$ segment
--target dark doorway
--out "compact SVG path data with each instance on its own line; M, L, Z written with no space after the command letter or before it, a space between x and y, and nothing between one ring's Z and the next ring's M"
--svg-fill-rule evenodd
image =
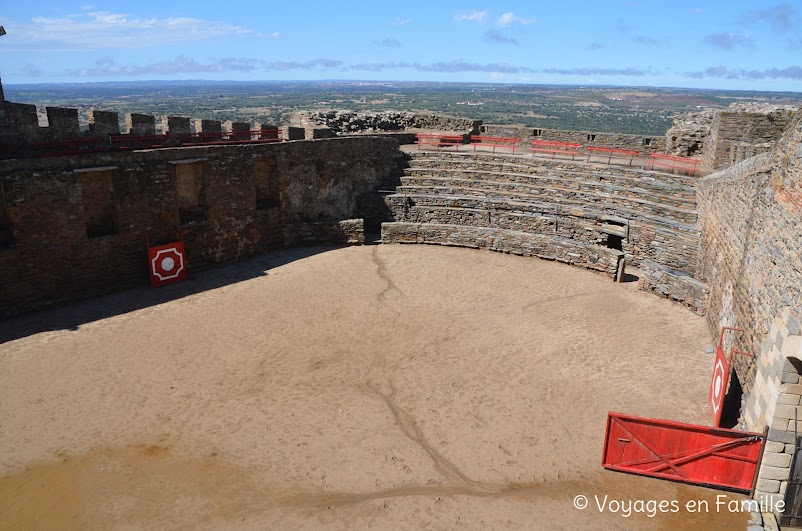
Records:
M727 428L733 428L737 426L740 413L743 389L735 371L731 369L729 384L729 388L725 396L721 416L720 427Z
M618 235L608 234L607 236L606 247L612 249L623 251L623 237Z

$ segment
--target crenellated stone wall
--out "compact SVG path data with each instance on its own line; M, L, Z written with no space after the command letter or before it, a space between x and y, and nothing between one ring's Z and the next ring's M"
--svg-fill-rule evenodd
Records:
M0 318L129 287L147 281L146 238L153 244L175 241L183 230L190 271L258 254L277 246L315 241L364 242L356 197L368 191L397 184L403 158L396 141L388 138L353 137L307 142L210 146L0 161Z
M49 149L59 153L66 149L77 154L83 151L102 151L99 146L104 145L106 151L114 151L119 147L108 143L108 135L152 136L159 134L162 138L148 138L149 147L175 147L184 143L195 143L207 140L293 140L299 137L289 132L280 137L279 127L266 124L252 124L248 122L235 122L171 116L158 117L130 112L124 116L124 126L121 131L118 113L93 109L87 112L88 131L81 132L79 110L70 108L46 107L48 126L41 126L35 105L0 101L0 123L4 119L8 126L0 127L0 141L5 147L0 153L0 158L21 158L46 155ZM49 142L84 140L84 142L70 143L69 148L48 146ZM194 135L198 133L217 133L213 138L202 138ZM125 149L131 149L137 146L126 145ZM116 141L125 141L122 137Z

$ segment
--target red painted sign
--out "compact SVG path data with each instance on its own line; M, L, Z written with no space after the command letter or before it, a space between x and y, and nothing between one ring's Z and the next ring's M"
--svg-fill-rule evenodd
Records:
M637 417L611 412L608 416L602 466L607 469L697 485L720 488L747 493L752 491L757 471L759 457L762 453L764 438L762 434Z
M148 248L148 258L151 286L157 287L185 280L187 269L184 248L184 241Z
M708 401L713 420L713 425L717 427L720 426L723 406L730 375L730 365L723 350L719 344L717 349L712 378L709 391Z

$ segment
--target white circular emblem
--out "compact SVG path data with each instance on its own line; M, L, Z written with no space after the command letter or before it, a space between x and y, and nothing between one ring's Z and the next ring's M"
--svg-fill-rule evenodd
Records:
M167 257L162 260L161 265L162 269L167 272L172 271L175 266L175 262L173 258L169 257Z
M722 376L721 374L717 374L715 379L714 388L714 397L717 398L719 397L721 393L722 381Z
M184 257L182 253L178 251L175 247L167 247L169 248L159 250L151 260L151 274L162 282L164 281L178 278L185 269Z

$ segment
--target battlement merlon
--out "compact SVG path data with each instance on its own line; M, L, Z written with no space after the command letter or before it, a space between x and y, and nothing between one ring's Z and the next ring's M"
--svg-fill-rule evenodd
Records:
M46 112L48 120L47 137L51 140L55 141L75 139L81 137L78 115L78 109L70 108L46 107Z
M87 114L90 135L93 136L120 135L119 116L117 112L108 111L90 110Z

